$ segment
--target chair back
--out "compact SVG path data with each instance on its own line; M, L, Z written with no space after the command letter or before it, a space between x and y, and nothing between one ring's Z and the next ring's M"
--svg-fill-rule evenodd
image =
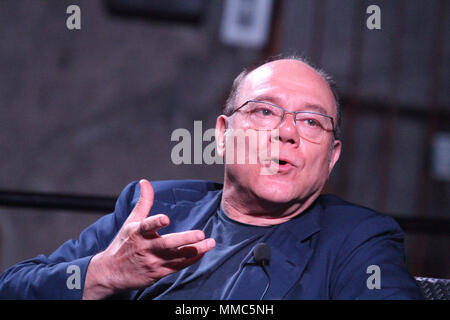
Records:
M450 300L450 279L442 279L422 277L415 277L415 279L419 285L421 289L425 299L430 300Z

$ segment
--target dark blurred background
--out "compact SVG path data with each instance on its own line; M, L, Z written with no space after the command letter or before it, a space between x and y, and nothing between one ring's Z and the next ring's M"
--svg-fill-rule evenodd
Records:
M174 165L171 161L171 150L177 143L171 141L171 132L180 127L193 132L194 120L202 120L203 131L214 126L235 76L245 67L277 54L303 54L334 77L342 97L343 123L343 154L325 190L397 218L406 233L407 265L412 275L445 278L450 278L450 237L449 224L450 202L450 31L449 24L450 2L443 0L378 0L372 1L350 0L226 0L222 1L92 0L2 0L0 8L0 272L13 264L41 253L49 254L68 238L76 238L81 231L108 211L115 198L128 183L144 177L151 180L172 179L202 179L222 181L222 165ZM66 23L68 18L67 7L76 4L81 10L81 29L68 30ZM381 10L381 29L367 29L366 22L371 15L365 12L369 5L378 5Z

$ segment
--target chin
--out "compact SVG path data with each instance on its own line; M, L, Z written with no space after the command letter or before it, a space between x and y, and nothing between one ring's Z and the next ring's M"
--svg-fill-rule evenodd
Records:
M260 184L259 188L255 191L258 197L267 201L277 203L287 203L295 199L294 191L292 188L292 184L282 183L278 181L267 181L264 183Z

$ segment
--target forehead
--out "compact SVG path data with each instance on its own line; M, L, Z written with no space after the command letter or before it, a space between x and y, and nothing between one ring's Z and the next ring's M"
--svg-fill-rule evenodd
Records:
M325 80L312 68L306 64L296 60L290 60L286 59L268 63L252 71L246 76L241 85L238 98L240 104L250 99L258 99L258 97L264 97L264 101L269 99L273 102L293 111L305 109L309 105L315 105L323 107L329 115L335 116L336 113L334 96Z

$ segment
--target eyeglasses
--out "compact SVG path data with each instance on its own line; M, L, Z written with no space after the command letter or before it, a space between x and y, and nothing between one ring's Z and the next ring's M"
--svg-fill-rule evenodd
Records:
M230 116L237 112L242 112L249 122L258 129L271 130L276 128L283 122L286 113L293 115L294 124L298 130L300 136L309 141L315 143L321 143L326 135L327 132L333 132L333 136L337 139L334 125L334 121L332 117L318 112L302 111L297 111L291 112L279 106L269 102L253 100L249 100L233 111Z

